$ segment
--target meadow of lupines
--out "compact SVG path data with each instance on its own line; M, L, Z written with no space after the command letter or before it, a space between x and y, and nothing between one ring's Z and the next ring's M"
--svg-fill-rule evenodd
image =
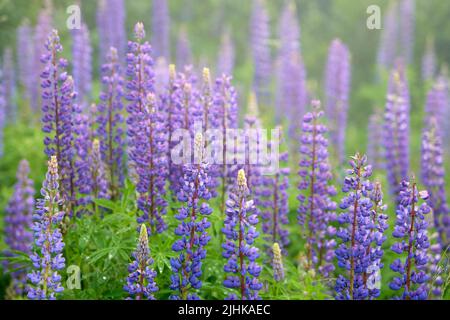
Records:
M32 22L25 18L17 28L16 43L3 49L0 70L0 170L13 182L1 186L0 298L7 299L95 299L172 300L229 299L234 300L307 299L365 300L382 299L422 300L450 298L450 210L447 202L450 141L450 110L449 79L445 62L437 59L434 36L428 36L420 65L414 68L416 0L393 0L382 13L383 23L376 60L377 74L374 85L383 95L373 99L374 111L365 113L366 126L354 125L351 103L354 62L350 46L337 37L329 43L322 76L312 86L304 53L313 48L303 47L298 8L294 0L281 1L275 18L267 0L252 0L247 22L248 36L246 43L252 67L245 69L250 85L245 86L234 78L241 53L234 42L238 36L226 27L217 41L219 49L214 60L195 55L202 50L191 45L187 24L174 24L169 0L154 0L151 6L151 21L130 21L125 0L97 0L94 26L82 20L78 29L67 31L51 1L47 1ZM267 154L275 154L276 169L266 171ZM362 132L367 141L356 145Z

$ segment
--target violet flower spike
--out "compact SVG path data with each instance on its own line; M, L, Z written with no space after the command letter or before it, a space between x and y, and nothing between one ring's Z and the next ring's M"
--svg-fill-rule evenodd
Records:
M325 136L327 132L327 127L320 122L324 114L320 109L320 101L312 101L313 111L304 115L303 120L300 153L301 155L299 175L301 179L298 188L301 192L297 198L300 202L298 213L298 222L303 228L305 233L307 245L307 269L314 270L326 276L333 272L334 268L332 261L334 256L333 249L336 244L334 237L336 230L331 224L336 218L336 203L330 199L337 193L335 187L331 185L332 175L328 157L328 141Z
M148 241L148 232L145 224L143 223L140 228L139 237L136 251L133 254L133 261L130 263L128 268L129 274L126 280L126 284L123 289L129 294L128 300L155 300L154 293L159 290L155 282L156 272L151 267L153 260L150 255L150 251Z
M200 299L198 293L201 288L202 284L201 278L202 274L202 261L206 256L206 246L211 238L206 231L211 225L207 218L212 212L207 202L211 197L208 188L208 177L209 165L203 160L204 148L204 141L201 133L197 133L194 143L197 160L192 164L186 164L183 169L183 183L177 196L179 201L185 203L174 217L181 222L175 230L175 234L177 238L171 249L180 255L170 259L172 268L171 283L170 288L177 292L171 296L171 299L194 300Z
M9 201L5 211L5 230L5 242L8 248L4 253L6 257L14 257L16 254L11 251L21 251L30 255L33 241L32 233L28 230L32 227L32 219L34 208L34 182L29 178L30 168L27 160L21 160L17 172L16 177L17 181L14 187L14 192ZM15 295L22 296L25 291L26 276L27 270L21 269L20 265L5 261L5 270L10 272L12 280L12 287Z
M65 268L65 260L63 256L64 243L62 237L60 226L65 214L62 208L64 198L60 196L58 180L59 181L58 165L56 156L52 156L48 164L48 170L41 190L42 198L37 200L36 209L33 219L34 223L32 227L34 242L34 248L30 258L33 264L33 270L27 276L30 283L27 292L28 299L39 300L54 300L64 289L61 285L61 275L58 273Z
M424 217L431 212L431 208L424 202L420 201L420 198L426 200L429 194L425 191L419 192L416 182L414 180L410 181L406 180L402 182L399 197L397 211L397 215L393 237L399 240L391 246L391 250L395 253L403 256L406 252L406 258L397 258L390 266L391 270L399 274L393 278L389 286L392 290L399 291L398 299L409 300L426 300L428 296L428 290L427 283L430 278L426 271L428 262L427 252L430 245L427 233L428 223Z
M262 268L255 262L259 255L258 249L254 246L254 241L260 234L255 230L259 219L255 213L255 208L252 200L247 200L248 192L247 183L244 170L240 169L238 174L236 187L229 193L229 197L226 204L226 213L225 224L222 231L226 237L226 241L221 245L224 250L222 254L227 260L223 270L228 274L224 281L224 286L228 288L237 290L238 294L232 293L225 299L235 300L239 299L244 300L256 300L260 299L258 291L262 289L262 284L258 279Z

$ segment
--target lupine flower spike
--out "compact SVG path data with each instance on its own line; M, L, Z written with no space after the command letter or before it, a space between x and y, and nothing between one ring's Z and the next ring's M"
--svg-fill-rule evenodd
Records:
M127 58L127 75L129 75L127 99L131 103L127 106L128 116L127 123L129 163L130 168L137 177L138 207L143 214L137 219L139 224L146 222L151 226L149 231L161 233L167 228L162 216L166 213L167 204L164 198L165 188L167 145L165 138L165 123L162 112L157 103L153 88L154 82L153 62L150 55L151 48L148 42L143 42L146 34L143 23L136 23L134 30L136 41L128 43L129 51Z
M143 300L155 300L154 293L158 291L158 288L155 282L156 272L151 267L153 260L150 256L150 253L148 241L148 232L144 222L140 228L139 238L136 251L133 254L133 262L130 263L128 269L129 272L124 289L130 296L126 299Z
M437 119L433 116L428 116L422 136L422 155L421 159L422 175L422 180L429 193L429 198L427 202L433 210L433 214L434 226L438 232L439 236L439 243L444 249L450 246L450 212L446 196L444 158L444 152L442 142L441 130L439 130Z
M279 282L283 280L285 276L283 263L282 258L281 250L279 244L275 242L272 247L273 255L273 260L272 264L273 270L273 274L275 281Z
M410 182L406 180L402 182L398 200L397 215L393 237L399 240L392 245L391 249L394 253L407 257L396 259L390 266L393 271L400 275L394 277L389 286L392 290L399 291L398 299L409 300L426 300L428 296L428 288L427 283L430 278L426 271L428 260L427 251L430 245L427 233L428 223L424 217L431 212L431 208L423 201L419 206L420 199L426 200L428 197L428 191L419 191L416 183L413 178Z
M256 230L258 219L255 213L255 208L252 200L247 200L248 191L245 173L241 168L238 173L236 188L230 192L229 198L226 203L227 208L226 211L225 226L222 230L226 237L226 241L222 244L224 258L226 258L227 262L224 267L224 271L228 274L224 282L224 286L228 288L237 290L239 294L233 293L229 294L227 299L234 300L238 299L245 300L253 300L260 299L258 292L263 287L258 278L262 268L256 263L259 253L257 248L253 246L255 239L260 235Z
M32 243L32 234L29 230L32 224L32 217L34 209L34 193L35 193L33 180L28 177L30 172L29 163L25 160L21 160L17 173L17 180L12 197L11 197L5 210L5 243L9 246L4 256L11 257L15 255L12 251L20 251L26 253L31 253ZM11 270L12 284L15 296L24 294L24 285L26 281L26 270L20 268L20 265L13 265L6 263L6 270Z
M398 194L400 184L403 180L408 178L409 166L409 123L410 101L408 88L403 66L399 65L397 69L392 72L389 82L384 122L384 133L383 138L385 150L387 176L390 188L392 194Z
M307 253L308 269L312 269L325 275L329 274L335 269L332 263L333 255L333 249L336 244L333 238L337 230L330 224L336 220L336 203L331 200L332 196L336 195L336 188L330 184L332 177L331 170L328 158L328 142L325 136L327 130L326 126L321 123L321 118L323 113L320 109L320 101L312 101L313 111L306 114L303 119L300 153L301 155L299 175L301 179L298 187L301 192L298 198L300 205L298 211L298 219L299 223L304 229L307 245Z
M380 255L378 249L383 242L384 220L377 217L371 197L372 195L379 207L381 194L379 190L373 195L374 186L369 179L372 174L372 168L367 163L367 157L357 154L350 161L351 169L348 170L348 175L345 179L342 191L347 194L340 204L340 208L346 211L339 215L338 221L341 225L336 235L342 241L335 252L338 262L338 266L346 271L346 275L340 274L337 280L335 288L337 293L336 299L353 300L361 300L369 298L374 298L380 293L366 280L368 276L377 271L375 267L379 264ZM382 227L377 228L381 222Z
M97 135L100 139L100 148L102 159L105 162L108 187L112 199L116 199L119 194L119 189L123 186L124 178L124 136L124 130L123 125L124 121L122 113L123 107L122 101L124 93L123 87L124 81L119 63L117 49L111 48L106 62L102 67L102 79L103 89L100 95L100 102L98 106L98 110L97 121L98 125L97 130Z
M175 235L180 238L176 240L172 247L175 252L179 253L179 256L170 260L173 273L171 277L172 284L170 288L178 292L170 297L172 299L195 300L199 299L198 292L202 285L201 279L202 271L202 261L206 256L206 251L205 247L209 241L210 237L206 230L210 227L210 223L206 217L212 213L212 210L206 202L211 196L208 189L208 164L204 162L203 158L204 150L204 141L201 133L197 133L194 144L197 161L193 164L186 164L183 169L184 173L183 183L178 194L178 200L187 204L178 210L178 214L174 217L181 222L175 230Z
M41 75L42 98L43 100L42 110L43 116L42 120L43 124L42 130L46 135L44 139L45 149L47 156L56 156L59 170L59 184L61 195L64 199L69 214L72 214L72 209L75 199L75 173L73 143L74 141L74 121L77 110L74 106L75 93L74 92L74 83L72 77L67 75L66 69L68 65L67 60L58 57L62 49L57 31L53 30L46 42L47 53L42 56L41 60L45 65L44 69Z
M59 186L59 180L58 165L56 156L52 156L48 164L48 170L41 191L42 198L37 200L36 209L33 219L34 223L32 227L34 242L34 249L30 257L33 264L33 270L27 276L31 284L28 289L28 298L36 300L55 300L58 294L65 289L61 286L61 276L58 272L65 268L65 260L63 254L64 243L62 237L60 226L63 218L65 214L62 210L64 198L60 197Z

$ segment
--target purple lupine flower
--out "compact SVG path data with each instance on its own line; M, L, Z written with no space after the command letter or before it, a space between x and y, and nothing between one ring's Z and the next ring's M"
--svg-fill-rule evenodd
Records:
M279 24L279 30L280 46L277 61L277 90L276 103L278 107L276 115L278 123L283 116L287 114L290 120L289 127L289 135L297 141L300 125L300 120L303 116L308 100L308 95L306 85L306 71L301 52L299 23L296 16L296 9L293 1L288 1L282 13Z
M450 245L450 210L447 203L446 194L444 158L444 153L441 132L439 127L437 118L430 112L422 134L421 174L423 183L429 193L428 205L433 209L433 218L434 226L438 232L439 236L439 243L444 249Z
M120 62L125 56L127 42L125 22L126 18L125 0L100 0L98 3L97 17L96 17L99 36L100 61L103 63L109 53L111 46L117 49L119 60Z
M232 147L227 147L227 144L233 145L228 141L227 133L227 129L236 129L238 125L238 111L236 90L231 83L231 76L223 75L215 80L213 104L211 110L210 125L209 127L220 131L220 137L219 146L222 150L218 152L222 157L222 159L216 159L217 165L214 165L212 169L212 178L220 177L222 181L221 198L221 212L225 212L226 190L228 181L233 178L230 172L231 166L227 157L227 149Z
M74 167L76 175L74 185L81 195L77 200L76 203L81 210L78 214L79 214L86 210L85 206L91 202L92 198L92 186L93 184L91 172L90 154L91 150L91 141L89 119L88 115L84 114L76 114L74 117L74 122L73 131L75 135L74 147L75 151Z
M218 55L217 62L217 75L227 74L229 75L233 74L234 67L235 63L235 50L234 43L228 30L222 36L221 42Z
M143 300L143 299L150 300L155 300L154 293L158 291L158 288L155 282L156 272L151 267L153 260L150 255L150 251L148 241L148 232L145 223L142 223L140 229L139 238L136 251L133 254L133 262L130 263L128 269L129 272L124 289L130 296L126 299Z
M73 74L75 89L77 93L78 103L81 104L86 102L90 97L92 82L92 47L91 47L89 31L87 26L84 22L79 29L72 30L73 45L72 48Z
M381 36L377 59L380 66L387 70L393 67L398 58L402 59L407 64L413 63L415 17L415 0L402 0L398 2L392 2L387 11L383 29Z
M380 41L378 49L377 58L377 62L379 66L387 70L393 67L394 62L397 57L397 50L399 33L398 16L398 2L391 2L391 3L387 10L383 24L383 29L381 33Z
M392 194L397 194L401 181L408 178L409 166L409 135L410 129L409 125L410 101L408 86L403 68L400 64L397 69L392 72L388 86L387 100L385 110L383 133L383 138L385 150L387 176L390 188Z
M59 176L60 180L60 191L63 198L68 209L68 213L72 215L72 208L75 197L75 186L74 155L73 143L74 141L74 121L78 110L74 102L76 95L73 88L73 79L65 71L68 65L67 60L58 57L62 50L57 30L53 30L47 40L45 46L47 50L46 54L42 55L41 61L45 66L41 76L42 97L43 103L42 105L43 123L42 129L45 134L44 142L45 146L45 152L47 156L56 155L60 172Z
M275 242L272 247L273 263L272 261L273 271L273 276L275 280L275 281L279 282L283 280L285 276L283 263L282 260L282 255L281 250L279 244Z
M399 37L400 35L399 43L400 47L399 52L399 56L403 58L406 64L408 65L413 62L414 55L415 25L415 19L416 15L415 8L415 0L401 0L399 7Z
M172 246L172 250L179 254L178 257L170 259L173 274L171 276L171 289L178 292L170 297L172 299L195 300L200 299L197 293L201 287L202 263L206 256L206 251L205 247L211 238L206 231L211 225L206 216L210 215L212 211L207 202L211 197L208 188L208 164L203 160L204 154L204 141L201 133L197 133L194 143L196 154L193 156L199 160L192 164L186 164L183 169L183 182L177 196L179 201L186 203L185 206L181 207L175 217L180 223L175 230L175 234L178 238Z
M333 272L334 268L332 263L333 257L333 249L336 243L333 237L336 231L331 223L336 220L336 203L331 200L332 196L336 195L336 188L330 184L332 177L331 169L328 158L328 141L325 136L327 130L326 126L321 123L320 119L323 115L323 111L320 111L320 101L312 101L313 111L304 115L302 129L303 133L300 139L301 144L300 151L301 157L299 175L301 179L298 187L301 192L297 198L300 202L298 213L298 222L304 229L307 242L307 253L308 269L315 270L326 276Z
M264 147L262 141L262 128L259 116L258 105L256 93L252 91L249 96L247 112L244 119L244 124L245 150L238 150L242 151L245 158L245 164L244 169L246 173L247 181L247 187L249 188L250 192L254 199L256 207L260 205L259 200L259 193L255 190L262 184L261 170L261 166L263 163L263 159L262 148Z
M124 81L118 59L117 50L112 47L107 57L106 63L102 66L102 78L101 80L103 88L100 94L100 102L98 106L98 112L96 121L98 125L96 134L100 141L100 148L102 159L106 166L106 172L108 187L108 191L113 199L117 199L119 195L119 189L123 186L124 180L124 118L122 114L123 106L122 100L124 95Z
M152 44L154 51L154 55L156 58L163 57L168 60L170 60L170 18L168 5L167 0L154 0L152 6Z
M383 267L382 258L384 253L382 246L386 239L385 232L388 227L387 221L388 217L386 213L387 207L383 202L383 195L381 185L381 183L376 182L370 196L373 206L370 215L370 230L367 239L373 243L373 245L366 248L366 256L369 260L369 265L363 275L363 283L366 288L367 286L369 297L374 298L380 296L380 288L377 283L380 275L380 271Z
M202 85L200 97L200 102L202 110L203 115L202 124L203 128L203 132L208 133L210 129L214 129L214 125L217 125L217 119L213 119L214 115L212 111L213 111L214 107L214 95L211 83L210 72L209 68L204 68L202 74ZM216 165L211 165L210 163L209 170L208 189L210 193L212 198L216 198L218 194L217 189L220 183L218 177L218 169ZM205 139L205 150L207 147L207 139ZM209 159L209 161L213 161L213 159Z
M425 107L425 113L428 115L426 119L431 117L435 117L438 126L441 133L441 137L444 139L443 143L449 140L446 137L446 129L448 118L450 115L450 101L448 85L448 80L444 75L440 75L437 79L432 88L428 92Z
M223 252L223 257L228 260L223 269L228 274L224 281L224 287L232 289L238 289L239 295L232 293L228 295L227 299L234 300L255 300L260 299L258 292L262 288L262 284L259 282L258 278L262 269L255 261L259 256L258 249L253 246L255 240L259 235L255 228L258 223L258 218L255 212L255 207L252 200L247 200L248 192L247 184L244 170L240 169L238 174L236 187L229 194L229 198L226 204L227 207L226 212L225 225L222 231L226 237L226 241L222 244Z
M449 270L449 266L448 261L444 258L442 253L444 252L440 243L439 234L436 232L430 234L429 238L430 244L427 254L429 263L427 264L427 268L426 272L430 275L429 290L429 294L432 299L438 299L442 298L443 290L445 283L445 277ZM433 226L433 222L429 220L430 224L429 226Z
M94 139L92 143L92 149L90 157L90 163L92 167L92 184L93 188L92 193L93 197L97 199L105 198L109 198L108 188L104 163L101 157L100 144L99 139Z
M128 114L127 125L129 162L137 177L138 207L143 214L137 220L139 224L146 222L150 225L152 234L156 232L161 233L168 227L162 217L166 212L167 203L164 198L165 192L165 178L167 174L167 143L165 135L165 121L162 108L157 105L153 87L154 83L153 62L151 55L151 48L148 42L142 42L146 34L143 23L137 23L134 28L136 41L128 43L129 51L127 58L127 74L129 78L127 85L128 92L126 97L129 102L127 108Z
M185 26L182 26L179 31L176 46L176 65L180 67L180 68L184 68L186 66L192 65L193 61L192 53L191 48L190 42L188 36L187 30Z
M383 112L381 108L376 108L373 114L369 118L368 128L367 147L367 155L369 160L372 164L374 170L379 169L384 169L385 165L383 142L383 127L384 123L383 118Z
M368 285L365 278L371 271L374 262L371 257L378 258L371 246L374 241L373 232L376 227L373 221L373 216L378 213L373 212L374 207L371 197L374 187L369 179L372 174L372 169L370 165L367 165L367 157L356 154L350 161L351 169L348 170L348 175L345 179L343 184L342 191L347 194L342 200L340 207L344 212L339 215L338 221L341 225L336 234L338 238L342 240L335 252L339 267L344 269L349 275L339 275L336 282L335 289L337 293L336 299L345 300L361 300L369 298L374 298L379 294L379 290L370 290L373 288ZM379 242L375 241L376 251L379 246Z
M203 113L200 98L200 93L196 85L196 79L191 75L184 73L179 73L175 80L174 86L176 89L174 93L174 99L173 103L178 104L178 106L173 106L172 109L178 109L177 113L171 115L171 126L174 128L183 129L189 132L191 139L194 135L194 126L202 121ZM183 165L174 163L173 155L170 154L171 159L170 174L169 178L170 182L170 188L174 194L177 194L181 187L182 182L179 178L183 176ZM179 135L172 135L176 132L172 132L171 139L171 151L178 156L180 154L176 151L181 147L186 147L185 144L184 138ZM178 159L177 163L184 162L190 162L190 159Z
M167 87L169 83L170 74L169 73L169 64L168 66L167 61L164 57L161 57L157 58L154 66L155 78L155 91L159 93L164 92L164 91ZM161 98L161 93L160 96Z
M36 209L33 219L34 223L32 227L35 247L30 257L33 264L34 270L28 273L27 277L31 284L28 288L27 295L29 299L38 300L55 300L57 295L65 289L61 286L61 276L58 272L65 268L65 260L62 253L63 252L64 244L60 228L61 223L65 215L62 209L64 198L60 196L59 187L59 179L57 157L52 155L48 165L48 170L41 190L42 198L37 200Z
M31 97L32 90L33 84L33 73L32 75L33 67L34 56L33 45L33 31L27 19L19 27L17 30L17 52L18 62L17 60L19 75L19 81L24 88L24 94L25 98L29 101Z
M253 86L259 99L262 101L267 101L268 92L271 79L272 63L271 53L269 45L269 41L271 36L269 16L266 7L265 0L253 0L252 12L250 22L250 38L254 70L253 81Z
M12 251L20 251L28 254L31 253L32 243L32 234L29 230L32 224L32 219L34 207L34 182L29 177L30 169L27 160L21 160L16 176L17 181L14 187L14 192L9 201L5 211L5 230L5 242L8 248L4 255L11 258L15 255ZM26 282L26 270L20 269L20 265L7 263L5 266L7 271L9 268L12 279L12 285L15 294L21 296L24 292L24 286Z
M13 53L11 48L5 48L3 55L3 75L2 79L4 88L4 92L6 101L6 115L7 123L15 123L17 116L16 91L16 84L15 67L13 57Z
M418 192L417 184L413 181L404 180L401 184L401 189L399 193L396 222L393 237L399 240L391 246L391 250L395 253L407 257L403 262L401 258L396 259L390 266L393 271L400 275L393 278L389 285L390 289L397 291L402 291L397 298L405 300L426 300L428 295L427 283L429 279L426 269L428 261L427 252L430 245L427 233L428 224L424 215L430 214L431 208L424 202L418 206L419 198L426 200L429 194L425 191Z
M30 101L31 108L34 112L38 112L42 102L44 103L41 99L41 94L43 89L39 86L39 76L43 70L41 59L42 55L46 54L48 50L45 45L47 41L48 36L52 31L52 10L51 5L49 5L40 11L35 29L33 36L33 59L31 75L34 79L31 81L32 87Z
M349 105L349 100L351 76L350 54L348 48L339 39L335 39L330 45L325 75L325 88L326 100L325 111L330 122L330 135L334 150L338 158L340 164L345 160L345 138Z
M434 80L436 74L437 66L436 55L434 45L434 41L432 38L428 38L426 44L425 52L422 58L422 80L426 82Z

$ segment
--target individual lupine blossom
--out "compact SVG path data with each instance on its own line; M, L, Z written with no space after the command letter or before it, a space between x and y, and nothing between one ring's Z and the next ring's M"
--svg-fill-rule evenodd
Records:
M425 81L430 81L434 80L437 69L436 53L435 52L434 46L434 42L432 38L428 38L426 44L425 52L422 58L422 80Z
M101 80L102 84L102 88L96 121L98 125L96 133L100 140L100 149L102 160L105 164L106 175L108 187L108 191L113 199L117 199L119 195L119 191L123 185L124 181L124 118L122 114L123 109L124 81L116 49L112 47L107 57L106 63L102 66L102 76Z
M423 183L429 193L428 205L433 209L433 218L434 226L438 232L439 236L439 243L444 249L450 246L450 210L447 201L446 195L444 157L441 132L438 127L437 118L430 113L426 122L422 135L421 166L421 174Z
M260 101L267 101L268 92L271 79L272 65L271 51L269 45L269 41L271 36L269 16L267 10L265 0L253 0L252 12L250 22L250 38L254 72L253 77L253 86Z
M46 49L45 44L47 40L48 35L52 32L52 11L51 4L46 0L46 7L40 11L33 35L33 62L31 66L32 68L31 74L33 78L32 82L32 87L30 100L30 104L31 108L34 112L38 111L41 105L41 96L42 90L39 84L39 76L43 70L41 60L42 55L46 54Z
M19 251L30 254L32 246L32 234L29 230L32 224L32 219L34 208L34 182L29 177L30 169L27 160L21 160L17 172L16 177L17 181L14 187L14 192L9 201L5 211L5 242L8 248L4 255L11 257L15 255L12 251ZM10 269L10 274L12 278L12 285L15 294L21 296L24 292L24 285L26 281L26 271L19 268L20 265L5 263L6 270Z
M29 299L38 300L55 300L58 294L65 289L61 286L61 276L58 272L65 268L65 260L62 253L64 246L63 238L61 233L60 226L65 214L62 208L64 200L59 191L59 180L58 165L56 156L51 156L48 166L48 170L41 191L42 198L37 199L36 210L33 216L33 228L34 248L30 258L33 264L33 269L27 276L31 284L28 288L27 295Z
M330 122L330 132L331 142L338 157L339 163L343 162L345 158L345 136L347 125L347 121L349 105L349 101L351 74L350 55L348 48L339 39L335 39L330 45L325 75L325 90L326 100L325 111Z
M450 107L449 109L450 102L448 80L445 75L440 75L437 79L432 88L428 92L425 107L426 119L433 117L437 120L437 124L441 132L441 136L444 140L443 143L450 140L446 137L447 133L446 130L448 122L448 117L450 117Z
M213 104L211 109L210 128L216 129L221 131L221 140L218 144L222 150L218 150L215 156L222 156L222 159L215 159L218 165L214 165L212 177L222 178L222 187L220 192L221 196L221 212L224 212L225 208L226 194L226 187L229 180L233 181L234 180L230 173L231 165L227 155L227 144L233 145L228 141L227 133L227 129L236 129L238 125L238 115L237 96L235 88L231 85L231 76L223 75L215 80L214 91Z
M3 55L3 73L2 78L6 103L6 118L8 123L15 123L17 116L16 91L16 76L15 66L13 58L13 53L11 48L5 48Z
M185 26L182 26L179 31L177 40L176 45L176 63L180 68L184 68L185 66L192 65L193 61L192 53L191 48L190 42L188 36L187 30Z
M341 241L335 252L339 267L345 270L345 274L340 274L337 279L335 289L337 293L336 298L340 300L363 300L369 298L375 298L380 291L374 290L365 282L365 278L370 271L373 264L371 260L371 256L378 256L373 254L372 247L374 240L372 236L375 228L372 218L373 212L373 204L370 197L374 187L372 183L369 179L372 174L372 170L371 166L367 164L367 157L357 154L351 158L350 164L351 168L348 171L343 184L342 191L347 195L341 200L340 208L345 211L339 215L338 220L340 226L336 234ZM378 247L378 241L374 244Z
M277 89L276 102L279 107L276 116L279 123L284 115L288 115L290 119L289 128L289 135L297 141L299 132L300 123L299 119L303 117L308 101L308 95L306 85L306 71L301 52L299 23L296 16L296 8L293 1L288 1L283 11L279 24L279 31L280 47L278 52L277 63Z
M300 149L301 159L299 164L300 168L299 173L301 180L298 186L300 193L297 198L300 202L298 213L298 221L304 230L307 243L307 255L308 269L313 270L327 276L335 269L332 262L334 256L333 249L336 244L334 237L336 230L332 227L331 223L336 220L336 203L331 200L332 196L336 195L336 191L335 186L331 185L332 175L328 157L328 141L325 135L327 132L327 128L321 121L324 112L320 110L320 101L312 101L313 110L304 115L302 127L302 135L300 139Z
M384 142L387 176L390 188L392 194L398 194L400 183L408 177L409 167L409 141L410 123L409 125L410 101L409 92L403 67L399 66L397 70L393 70L391 74L388 86L387 99L385 110L383 132L383 140Z
M384 265L382 262L382 258L384 253L382 246L386 239L385 232L388 227L387 220L389 216L385 213L388 207L383 202L383 195L381 185L381 183L376 182L370 196L373 206L370 215L371 229L367 238L367 240L372 241L374 244L366 249L366 255L371 263L363 275L363 283L369 292L369 297L373 298L379 296L380 292L377 282L379 280L380 272Z
M87 26L84 22L79 29L72 30L73 45L72 48L73 76L79 104L85 103L91 97L89 97L92 85L92 47L91 47L89 31Z
M42 119L43 125L42 129L45 134L44 142L45 146L45 152L47 156L56 155L58 161L60 184L60 191L63 198L68 209L68 213L72 215L72 208L75 197L75 184L74 151L73 145L74 139L74 121L77 117L76 113L79 111L74 103L76 96L72 77L68 75L66 71L68 64L67 60L58 57L62 50L57 30L53 30L49 36L45 45L47 53L42 56L41 61L45 65L41 76L42 98L43 102L42 107Z
M273 255L272 268L273 266L273 275L274 279L278 282L282 281L285 277L284 266L283 267L282 255L281 250L279 244L275 242L272 247Z
M119 60L120 62L125 57L127 40L125 25L126 15L125 0L100 0L98 3L97 15L96 17L98 33L99 33L99 42L100 62L104 62L109 52L111 47L113 47L117 49Z
M383 110L380 108L376 108L372 115L369 118L368 128L367 147L367 155L370 162L371 162L374 169L383 169L385 165L383 142L383 127L384 123L383 118Z
M17 28L17 47L18 69L19 73L18 75L19 81L24 88L24 95L28 101L30 100L33 84L33 73L32 75L34 57L32 35L33 31L28 21L26 20Z
M226 204L226 217L222 231L226 237L225 243L222 244L223 252L223 257L227 259L224 270L227 274L224 283L224 287L237 290L239 294L233 293L229 294L226 299L233 300L255 300L260 299L258 291L262 289L262 285L258 279L262 268L255 262L259 255L259 250L254 246L254 241L260 234L255 230L258 221L253 200L248 200L248 189L244 170L240 169L238 173L236 187L229 193L229 197Z
M415 8L415 0L401 0L399 7L399 25L400 29L399 36L400 36L399 43L400 47L399 52L399 56L403 58L405 63L409 65L409 64L413 62L414 54L415 27L415 19L416 15Z
M156 272L151 267L153 260L150 255L150 251L148 241L148 232L145 224L143 223L140 228L139 238L136 251L133 254L133 262L130 263L128 269L129 272L124 289L129 295L128 300L155 300L154 293L159 290L155 282Z
M397 57L397 49L399 33L398 18L398 2L391 2L387 10L383 23L383 29L381 33L380 41L377 56L377 61L379 66L387 70L388 70L393 66L394 62Z
M168 60L170 60L170 18L168 5L167 0L154 0L152 6L152 44L154 52L154 55L156 58L163 57Z
M401 189L399 193L398 204L396 212L396 222L393 237L399 240L391 246L391 250L395 253L407 258L397 258L390 266L391 270L399 274L393 278L389 285L392 290L399 291L399 295L396 299L411 300L426 300L428 296L428 288L427 284L430 278L426 271L428 261L427 252L430 245L427 233L428 223L424 217L431 212L431 208L427 205L425 201L420 201L419 198L426 200L428 196L428 192L424 191L419 191L415 181L404 180L401 184Z
M218 55L217 62L217 75L226 74L230 75L233 74L235 62L235 49L234 44L229 31L226 31L222 36L221 42Z
M176 291L170 299L195 300L199 299L198 292L202 285L201 277L202 275L202 262L206 257L206 246L211 238L206 231L211 225L207 218L212 212L207 202L211 197L208 187L208 164L203 160L204 156L204 143L202 133L197 133L195 137L194 146L195 146L194 163L189 163L184 166L183 171L183 183L177 195L178 201L185 203L174 217L181 222L175 230L175 234L177 238L171 249L180 255L170 259L173 274L171 276L171 289Z

